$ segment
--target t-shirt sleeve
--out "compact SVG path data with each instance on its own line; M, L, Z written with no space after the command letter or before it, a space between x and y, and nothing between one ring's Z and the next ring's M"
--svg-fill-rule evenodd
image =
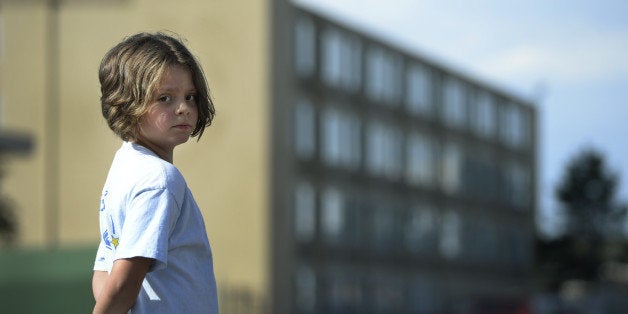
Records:
M180 213L180 206L176 201L175 197L166 189L150 189L142 192L134 197L127 208L124 223L120 235L118 247L116 248L115 259L138 257L143 257L155 259L149 271L153 271L165 268L167 266L168 246L170 236Z
M106 256L107 250L105 245L102 239L101 239L96 256L93 269L95 271L108 271L108 269L106 261Z

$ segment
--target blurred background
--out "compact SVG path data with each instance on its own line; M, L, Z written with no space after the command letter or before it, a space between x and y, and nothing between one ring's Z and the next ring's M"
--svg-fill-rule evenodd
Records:
M140 31L172 31L180 35L203 65L218 112L214 123L199 142L193 141L176 149L174 164L180 169L203 212L213 252L222 313L618 313L628 312L628 249L626 234L626 184L620 184L628 171L625 113L628 96L628 5L621 1L575 2L425 1L321 0L189 1L107 0L1 0L0 15L0 313L86 313L94 306L91 290L92 266L99 238L98 211L101 190L113 155L120 145L100 114L97 69L103 54L124 37Z

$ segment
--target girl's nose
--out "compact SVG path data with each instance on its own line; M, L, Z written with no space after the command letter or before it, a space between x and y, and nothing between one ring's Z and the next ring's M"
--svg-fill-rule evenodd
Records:
M188 102L184 100L185 101L181 101L177 107L176 112L178 114L189 114L190 112L190 106L191 106Z

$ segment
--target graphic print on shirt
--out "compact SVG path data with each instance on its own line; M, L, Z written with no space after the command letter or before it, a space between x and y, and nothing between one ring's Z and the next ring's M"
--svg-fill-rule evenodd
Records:
M116 231L112 216L109 216L109 222L102 235L102 238L107 248L111 250L115 250L117 247L119 243L119 236Z
M100 205L100 212L103 212L105 209L105 197L107 196L108 192L106 189L102 194L101 196Z
M113 216L109 215L106 220L101 217L101 222L106 221L106 225L101 226L101 230L104 230L102 234L102 238L105 245L108 249L114 251L117 247L119 243L119 235L117 234L115 226L113 220ZM104 212L106 208L106 204L105 199L108 193L106 189L101 196L100 211L102 216L108 213Z

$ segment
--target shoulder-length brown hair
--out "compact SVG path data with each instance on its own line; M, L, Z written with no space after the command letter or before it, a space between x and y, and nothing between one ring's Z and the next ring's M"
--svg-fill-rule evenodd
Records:
M125 39L107 52L101 62L99 70L99 77L101 88L101 107L103 115L112 131L126 141L137 140L139 133L139 121L146 112L166 68L175 65L185 66L190 70L193 83L195 87L198 111L198 119L192 134L200 139L206 127L210 125L215 115L215 111L204 74L197 60L179 39L163 33L139 33Z

